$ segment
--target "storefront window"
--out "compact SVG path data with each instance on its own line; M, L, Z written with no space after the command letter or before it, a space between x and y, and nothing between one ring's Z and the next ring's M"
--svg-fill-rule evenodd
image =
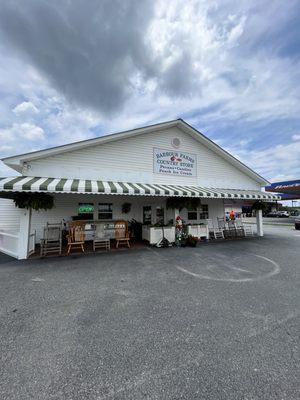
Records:
M208 209L208 205L204 205L201 205L198 209L188 210L188 220L193 221L204 219L208 219L209 217Z
M198 216L197 209L193 209L195 210L188 210L188 220L197 220L198 218Z
M201 205L199 209L199 219L207 219L209 218L208 209L208 205Z
M152 213L151 206L144 206L143 209L143 224L148 225L150 225L152 221Z
M79 203L78 206L78 217L74 219L83 220L93 220L94 216L94 204L92 203Z
M113 218L112 204L110 203L99 203L98 206L98 219L101 220L112 220Z

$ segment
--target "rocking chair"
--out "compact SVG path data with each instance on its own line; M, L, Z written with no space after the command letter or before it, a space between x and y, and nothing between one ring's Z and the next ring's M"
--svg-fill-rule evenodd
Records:
M40 256L43 257L49 254L57 253L58 252L60 256L62 252L62 224L60 223L47 223L45 228L44 229L43 237L40 242Z
M121 220L120 221L116 221L115 226L115 230L116 248L120 247L119 246L119 244L123 244L123 243L127 244L128 247L130 247L130 238L128 230L128 226L127 221Z
M224 237L223 230L215 227L213 222L212 219L207 219L208 231L209 229L209 235L210 239L224 239Z
M67 235L68 245L68 249L67 253L69 256L71 249L72 248L80 248L84 253L85 233L85 223L77 221L69 224L69 234Z

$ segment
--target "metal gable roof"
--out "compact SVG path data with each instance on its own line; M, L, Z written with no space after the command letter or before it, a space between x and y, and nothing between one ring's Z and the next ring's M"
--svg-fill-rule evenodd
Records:
M117 133L106 135L99 137L55 147L37 151L4 158L2 160L5 164L21 173L23 163L28 161L51 156L88 147L136 136L150 132L163 129L167 129L171 127L177 127L189 134L208 148L213 151L256 181L263 185L270 183L257 173L237 159L232 155L197 130L182 119L174 120L147 126Z

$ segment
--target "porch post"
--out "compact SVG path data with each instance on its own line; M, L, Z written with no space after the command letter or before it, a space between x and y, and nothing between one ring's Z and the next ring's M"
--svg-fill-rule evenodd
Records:
M28 255L29 241L30 230L31 224L31 208L29 209L22 209L22 211L20 215L20 224L19 235L18 254L18 259L27 259Z
M256 217L257 231L257 235L261 237L264 236L263 229L263 225L262 210L256 210Z

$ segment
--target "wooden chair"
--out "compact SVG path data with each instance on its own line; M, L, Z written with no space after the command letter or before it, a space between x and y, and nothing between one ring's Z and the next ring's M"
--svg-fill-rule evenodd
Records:
M95 251L100 248L101 249L110 250L110 239L105 235L104 224L102 223L95 223L94 228L93 248L94 252Z
M71 249L72 248L80 248L84 253L85 233L85 222L79 221L69 222L69 232L67 236L68 244L68 249L67 253L69 256Z
M116 221L115 226L115 230L116 248L120 247L119 246L119 244L123 244L123 243L127 244L128 247L130 247L130 238L128 230L128 225L127 221L123 220L119 220L121 221Z
M62 224L60 223L47 223L45 228L44 229L43 237L40 241L40 256L43 257L47 255L48 254L59 253L60 256L62 252Z

